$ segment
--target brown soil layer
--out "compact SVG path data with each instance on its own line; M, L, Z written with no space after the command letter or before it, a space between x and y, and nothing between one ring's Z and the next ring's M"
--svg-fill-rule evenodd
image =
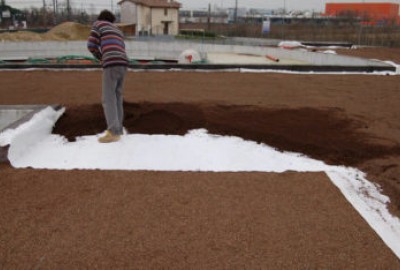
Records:
M0 181L0 269L232 269L399 269L400 262L344 198L323 173L294 173L274 174L252 173L191 173L78 171L14 170L0 166L8 175Z
M400 48L391 48L369 47L364 47L366 48L350 49L340 49L335 51L338 52L336 53L345 55L358 57L372 59L377 59L383 61L391 61L400 64Z

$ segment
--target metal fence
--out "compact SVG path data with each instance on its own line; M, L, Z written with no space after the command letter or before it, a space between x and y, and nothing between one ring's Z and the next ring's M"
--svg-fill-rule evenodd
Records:
M346 42L354 44L372 46L400 47L400 26L379 26L356 24L321 24L317 22L309 22L305 24L272 24L270 28L270 32L266 34L262 33L262 23L217 24L197 23L181 24L179 29L203 29L206 31L215 33L220 36L235 37L272 38L270 39L328 42Z

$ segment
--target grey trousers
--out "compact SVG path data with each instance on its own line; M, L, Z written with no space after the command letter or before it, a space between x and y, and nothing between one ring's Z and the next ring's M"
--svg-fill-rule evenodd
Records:
M123 66L111 66L113 67L108 67L103 70L102 87L102 103L107 125L107 129L116 135L121 135L123 132L123 88L124 80L127 69L127 67Z

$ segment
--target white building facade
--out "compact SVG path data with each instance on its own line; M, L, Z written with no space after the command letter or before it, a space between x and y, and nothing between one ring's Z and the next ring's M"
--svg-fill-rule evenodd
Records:
M179 9L181 4L172 0L123 0L118 3L121 9L121 23L127 25L133 25L135 35L177 35L179 31Z

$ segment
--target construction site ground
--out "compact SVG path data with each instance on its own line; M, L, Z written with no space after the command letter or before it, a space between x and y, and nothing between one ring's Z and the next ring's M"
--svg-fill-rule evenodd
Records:
M400 269L400 261L354 209L324 173L254 173L250 172L230 173L74 170L69 171L18 169L3 163L0 167L0 269L123 269L368 269ZM125 86L125 125L130 133L159 134L185 134L189 129L206 128L211 134L232 135L267 144L280 150L299 152L334 165L353 166L365 172L369 180L380 185L383 193L391 198L389 208L393 215L400 216L400 76L354 75L336 75L218 72L129 72ZM0 71L0 104L62 104L67 110L57 123L54 132L73 140L76 136L96 134L106 129L101 106L101 71L39 71ZM339 51L400 63L399 49L370 49Z

